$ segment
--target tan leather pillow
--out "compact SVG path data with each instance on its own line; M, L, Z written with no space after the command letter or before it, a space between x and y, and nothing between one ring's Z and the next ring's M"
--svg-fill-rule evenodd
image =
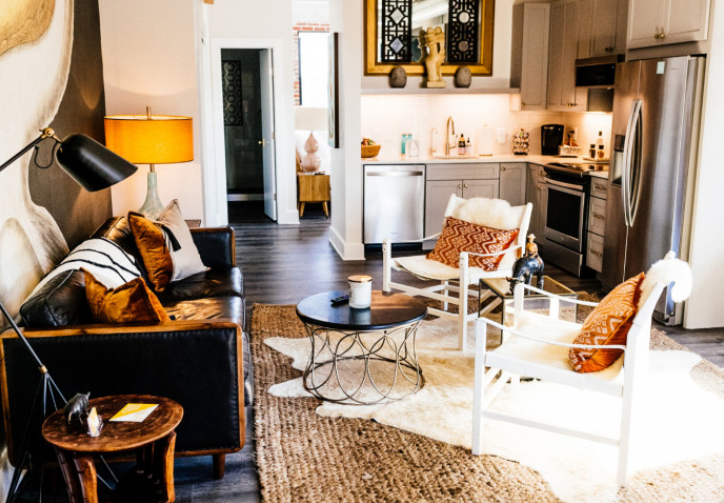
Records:
M109 289L95 279L93 275L87 271L83 270L84 274L86 296L94 321L102 323L126 323L171 321L157 297L147 286L144 280L139 277L114 289Z
M626 345L627 335L637 311L637 307L640 295L640 286L646 274L641 273L614 288L594 309L584 321L580 335L572 342L576 344L603 345ZM575 371L583 373L602 370L613 364L623 351L619 349L590 349L570 348L569 353L569 360Z
M164 233L159 226L139 213L129 212L128 221L137 247L140 253L150 281L155 291L162 292L171 280L173 276L173 263L170 250L167 245Z
M444 228L433 250L427 254L427 258L459 269L459 256L462 251L484 254L497 252L505 250L514 242L518 235L520 229L502 230L466 222L452 217L446 217ZM487 257L469 256L469 266L478 267L488 271L496 271L504 253L493 257Z

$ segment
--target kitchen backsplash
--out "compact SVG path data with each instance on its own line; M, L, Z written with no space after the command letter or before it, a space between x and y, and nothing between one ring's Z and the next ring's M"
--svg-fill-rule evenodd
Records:
M540 126L551 123L566 125L566 131L577 127L578 140L587 155L588 143L594 143L599 131L603 131L607 155L610 146L611 124L611 114L593 113L564 113L541 111L510 112L510 94L490 95L362 95L362 134L383 145L379 158L390 159L400 155L401 134L411 132L420 145L420 154L423 158L429 154L432 127L438 130L433 139L438 155L444 154L444 137L447 118L452 115L457 139L462 134L472 142L472 152L477 153L478 134L483 127L494 128L487 133L493 136L492 149L494 155L512 154L512 135L522 128L530 133L530 154L541 154ZM498 128L505 128L505 143L497 143Z

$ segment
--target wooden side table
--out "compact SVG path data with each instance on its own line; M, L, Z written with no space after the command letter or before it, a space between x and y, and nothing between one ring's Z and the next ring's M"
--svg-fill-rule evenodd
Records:
M328 203L330 200L330 175L318 175L298 173L298 188L299 198L298 196L300 217L304 214L305 203L312 202L321 202L323 205L323 210L327 218L329 218L329 212Z
M55 412L47 418L42 427L42 435L54 448L63 473L71 503L98 503L97 478L94 455L136 450L137 456L137 473L143 474L150 483L149 487L161 489L157 501L168 503L175 501L174 477L173 472L176 435L175 430L183 416L183 408L171 399L147 395L117 395L90 400L90 407L96 407L104 423L100 436L95 438L88 436L83 428L76 423L69 426L66 421L62 409ZM142 422L109 422L111 418L128 403L151 403L160 405Z

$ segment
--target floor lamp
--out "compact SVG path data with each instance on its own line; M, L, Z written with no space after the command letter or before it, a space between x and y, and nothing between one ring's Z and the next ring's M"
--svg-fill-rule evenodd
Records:
M34 163L36 167L43 169L50 167L52 161L46 165L37 164L39 144L47 139L54 141L53 155L62 169L87 190L91 192L106 188L126 178L135 172L138 168L91 138L78 134L72 135L61 141L50 127L42 130L38 137L7 161L0 166L0 172L20 158L31 149L35 148ZM22 455L13 475L7 501L11 503L16 501L22 491L21 476L27 465L28 472L25 480L32 480L34 470L40 469L40 490L38 501L42 501L42 449L37 450L39 458L37 462L33 458L34 454L31 450L33 440L40 432L33 432L33 426L37 420L42 421L50 413L64 405L67 401L45 366L4 305L0 301L0 311L33 359L41 375L29 420L26 426L21 446Z
M146 107L146 115L124 115L106 116L104 120L105 126L106 143L109 149L131 162L138 164L149 164L150 168L147 179L147 193L145 201L138 212L154 221L164 208L158 194L157 175L155 168L156 164L189 162L193 160L193 126L191 117L158 115L152 115L150 107Z

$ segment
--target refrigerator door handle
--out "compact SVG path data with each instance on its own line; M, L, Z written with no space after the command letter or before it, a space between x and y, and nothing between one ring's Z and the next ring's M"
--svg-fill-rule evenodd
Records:
M634 137L631 143L632 147L631 152L632 161L629 167L629 180L630 186L628 190L630 199L629 204L629 225L633 226L639 205L641 194L641 153L643 133L642 128L642 100L637 100L638 107L635 104L636 112L634 126Z
M641 106L641 99L635 99L632 104L626 130L623 153L622 180L621 189L622 187L622 198L624 218L626 226L630 227L632 224L630 217L630 189L631 165L633 154L632 146L635 129Z

